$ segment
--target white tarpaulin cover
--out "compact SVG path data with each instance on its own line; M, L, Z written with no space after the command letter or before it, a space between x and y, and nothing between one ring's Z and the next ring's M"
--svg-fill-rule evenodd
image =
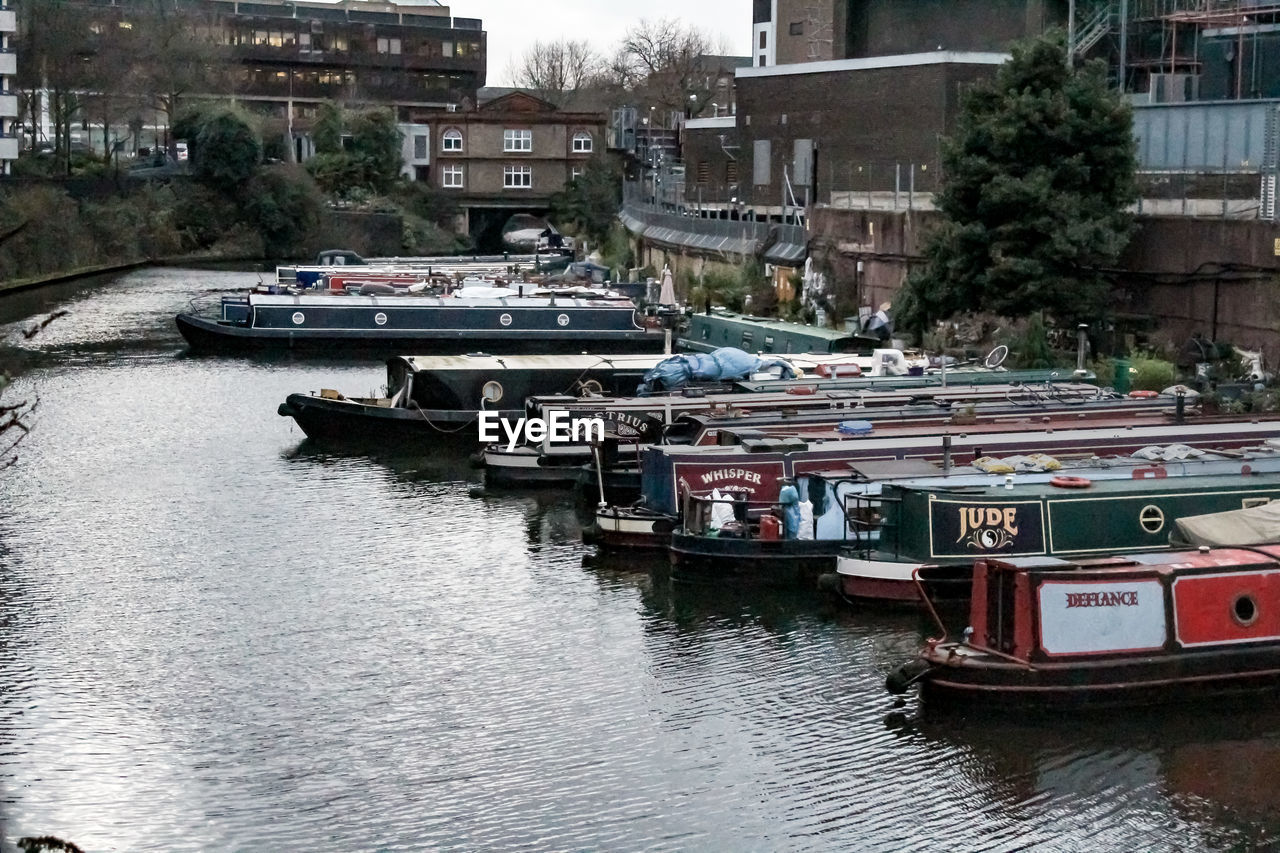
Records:
M1280 543L1280 502L1272 502L1263 505L1244 509L1178 519L1170 536L1171 543L1175 545L1237 546Z

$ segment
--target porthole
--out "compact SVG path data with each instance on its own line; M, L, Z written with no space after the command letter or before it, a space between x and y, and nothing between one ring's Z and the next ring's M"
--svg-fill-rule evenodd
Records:
M295 312L292 316L292 322L296 325L302 325L305 320L305 315L301 312Z
M490 380L485 383L482 388L482 397L485 402L490 403L497 403L503 398L504 392L503 386L499 382Z
M505 313L500 316L499 321L502 326L506 327L511 325L512 321L512 317L509 313Z
M388 319L386 313L380 312L374 315L374 321L377 325L382 326L386 325Z
M1165 525L1165 514L1158 506L1148 505L1141 510L1139 520L1142 527L1146 532L1153 534L1159 533Z
M557 319L558 324L563 327L569 325L570 319L567 314L560 314Z
M1259 613L1256 601L1250 593L1244 593L1237 596L1233 602L1231 612L1233 620L1242 627L1252 626L1258 619Z

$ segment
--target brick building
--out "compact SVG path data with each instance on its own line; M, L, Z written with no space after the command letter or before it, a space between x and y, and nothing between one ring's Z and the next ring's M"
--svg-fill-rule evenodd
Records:
M753 0L753 63L755 67L918 53L937 50L973 52L1002 51L1010 41L1042 33L1049 26L1066 23L1068 0Z
M1041 33L1066 19L1066 0L755 0L753 10L753 65L738 69L735 80L737 112L733 123L706 118L685 123L684 139L686 185L682 203L729 215L754 210L757 215L775 216L812 204L869 197L879 193L931 192L940 179L940 138L954 127L964 86L993 74L1011 41Z
M551 197L584 170L587 161L605 146L606 119L603 113L563 111L553 104L524 92L511 92L484 103L477 108L454 111L418 112L416 118L429 124L429 162L416 176L455 196L466 217L465 230L478 236L515 212L542 214L548 210Z

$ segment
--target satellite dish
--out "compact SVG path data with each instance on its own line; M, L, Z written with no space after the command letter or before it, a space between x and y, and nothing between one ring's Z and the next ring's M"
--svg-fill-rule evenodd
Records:
M1009 351L1008 347L1004 345L999 345L989 352L983 361L983 365L989 369L994 369L999 368L1008 357Z

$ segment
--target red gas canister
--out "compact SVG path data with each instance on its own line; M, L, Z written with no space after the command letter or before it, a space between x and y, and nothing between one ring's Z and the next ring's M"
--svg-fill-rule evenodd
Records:
M780 521L776 516L770 515L761 516L760 523L760 531L759 538L762 540L767 540L771 541L780 539L781 531L781 525Z

